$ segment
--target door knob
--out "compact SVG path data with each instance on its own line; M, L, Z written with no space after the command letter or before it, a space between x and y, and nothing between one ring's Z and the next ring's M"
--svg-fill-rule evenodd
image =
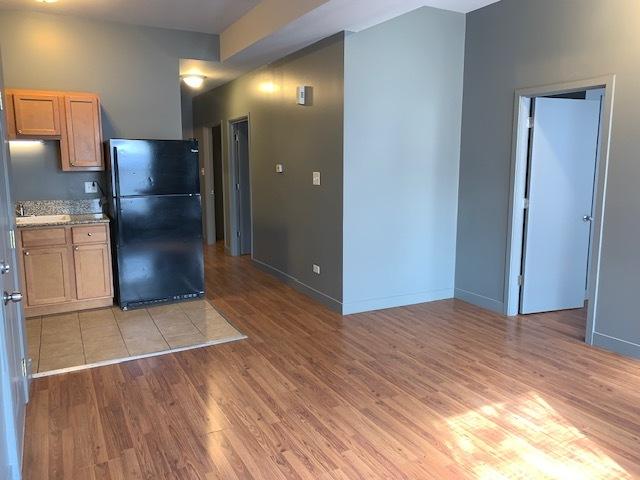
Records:
M5 274L9 272L10 272L11 268L10 265L4 262L0 262L0 274Z
M593 217L589 215L585 215L584 217L583 215L583 221L586 222L592 222L593 218Z
M23 296L21 292L14 292L10 294L5 291L3 294L3 299L4 305L6 305L10 302L18 303L18 302L22 301Z

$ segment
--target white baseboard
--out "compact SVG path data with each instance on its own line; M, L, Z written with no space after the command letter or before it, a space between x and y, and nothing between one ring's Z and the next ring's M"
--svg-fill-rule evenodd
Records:
M640 345L607 335L598 332L594 332L593 337L593 345L622 355L634 357L640 359Z
M504 315L505 313L504 302L493 299L471 292L457 288L455 290L455 298L492 311Z
M430 302L440 300L449 299L453 297L453 289L443 289L439 290L387 297L370 299L351 302L346 302L342 304L342 311L343 315L347 315L385 309Z

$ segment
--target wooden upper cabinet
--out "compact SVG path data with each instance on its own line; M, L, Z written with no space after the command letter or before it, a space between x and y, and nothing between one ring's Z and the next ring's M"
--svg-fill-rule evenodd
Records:
M59 96L50 94L30 93L17 91L13 93L13 110L15 126L15 132L18 137L51 137L60 136L61 132L60 105L60 100Z
M100 170L104 169L101 145L102 141L99 98L94 95L65 95L64 100L66 127L66 153L63 145L62 152L62 170L87 170L91 169Z
M7 104L6 113L8 135L9 139L27 139L60 140L61 168L65 171L88 171L105 170L101 145L102 139L100 101L97 95L90 93L47 91L8 89L6 93Z

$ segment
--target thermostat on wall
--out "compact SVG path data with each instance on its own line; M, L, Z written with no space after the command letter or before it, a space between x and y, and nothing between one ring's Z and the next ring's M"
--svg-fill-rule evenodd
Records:
M307 86L298 86L297 89L297 104L300 105L307 105L308 103L310 91L311 87Z

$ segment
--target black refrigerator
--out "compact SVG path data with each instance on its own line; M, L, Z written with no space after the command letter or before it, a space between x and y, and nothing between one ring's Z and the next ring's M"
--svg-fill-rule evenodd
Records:
M111 220L117 300L123 310L204 297L204 279L203 244L199 180L198 147L196 140L144 140L112 139L107 143L109 176L109 213Z

